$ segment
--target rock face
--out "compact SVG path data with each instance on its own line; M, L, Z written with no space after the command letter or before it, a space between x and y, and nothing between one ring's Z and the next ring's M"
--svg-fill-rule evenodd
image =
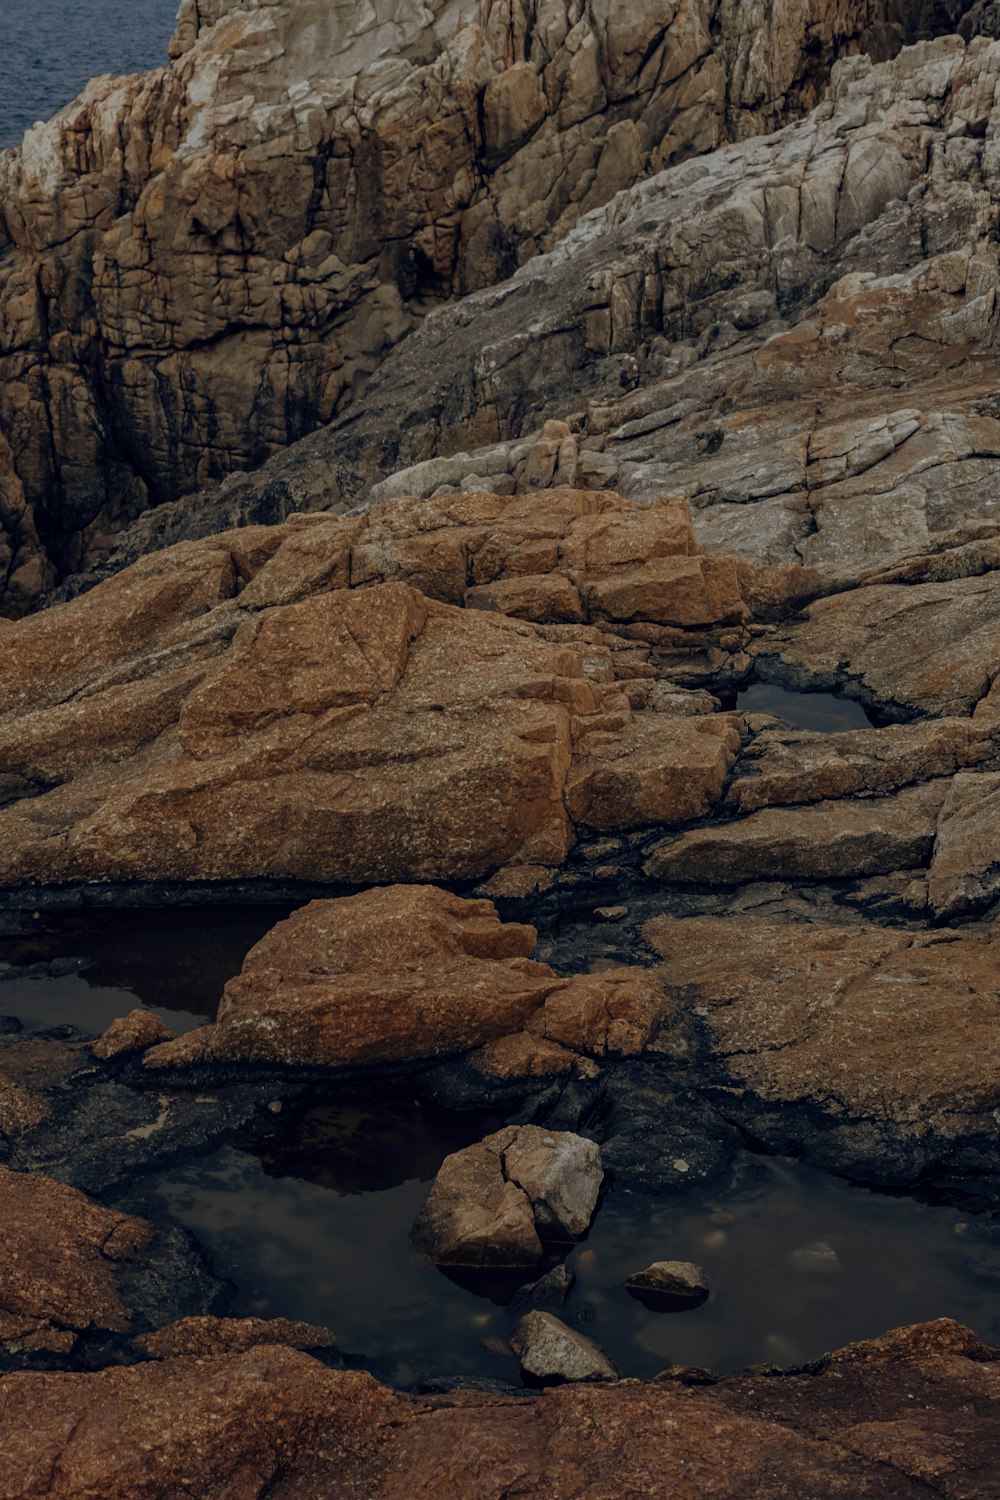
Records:
M184 0L168 68L125 80L101 79L0 162L0 511L6 610L20 610L53 579L90 558L136 513L259 462L343 410L385 356L438 300L501 280L623 189L671 162L776 125L817 104L834 58L862 47L883 57L923 31L948 27L968 5L908 6L895 0L793 1L782 7L652 1L626 8L609 0L526 6L509 0L433 0L402 15L384 0L364 10L320 0L235 4Z
M143 1219L106 1209L70 1187L39 1174L13 1172L0 1165L0 1363L7 1366L50 1356L67 1357L83 1341L132 1332L162 1314L169 1297L161 1283L169 1276L188 1281L187 1297L206 1296L206 1277L177 1235L172 1240Z
M412 1231L413 1243L439 1265L473 1268L496 1266L520 1267L535 1265L543 1254L542 1239L579 1237L589 1228L603 1179L600 1149L591 1141L567 1132L549 1132L534 1126L510 1126L447 1158L438 1173L430 1197Z
M789 1489L804 1500L913 1500L930 1485L948 1500L989 1493L997 1461L997 1357L958 1325L942 1320L847 1348L804 1374L740 1376L695 1389L675 1380L571 1386L522 1399L459 1393L437 1398L412 1398L389 1392L364 1373L329 1371L304 1354L273 1347L204 1359L177 1359L91 1375L15 1374L3 1380L0 1425L5 1500L47 1490L54 1500L110 1491L123 1500L161 1500L188 1491L216 1498L240 1488L296 1496L361 1493L372 1500L400 1500L413 1493L414 1475L445 1500L489 1500L516 1482L527 1497L568 1500L582 1492L641 1500L660 1489L738 1500Z
M545 512L485 495L351 521L333 519L240 531L154 556L78 600L0 629L6 669L0 691L0 775L5 792L0 886L39 882L284 878L338 882L479 878L510 862L558 866L581 829L610 830L677 823L701 815L720 799L739 743L738 719L658 700L651 644L693 654L738 641L746 613L734 564L697 554L686 507L668 504L657 512L648 546L644 514L616 497L558 494ZM535 624L565 618L568 611L595 624ZM497 613L503 603L531 620Z

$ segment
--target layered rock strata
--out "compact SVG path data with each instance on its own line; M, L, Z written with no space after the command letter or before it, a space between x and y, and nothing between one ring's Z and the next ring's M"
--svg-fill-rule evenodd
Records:
M695 3L528 5L502 0L432 1L399 15L391 5L194 3L183 5L169 67L125 80L101 79L0 162L0 513L5 610L20 611L57 577L91 559L136 513L262 461L356 401L368 378L437 300L500 281L624 189L668 164L783 123L817 104L835 58L862 48L882 58L918 35L954 25L969 5L909 6L894 0L851 0L834 6L799 0L781 6ZM893 149L874 187L864 146L844 187L853 208L839 216L841 238L865 221L874 201L900 192L913 168ZM621 345L595 295L589 340ZM622 280L621 305L637 299Z

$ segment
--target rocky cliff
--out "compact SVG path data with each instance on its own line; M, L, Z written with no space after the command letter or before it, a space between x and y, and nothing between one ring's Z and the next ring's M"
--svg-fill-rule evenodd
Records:
M93 560L137 513L206 487L235 469L250 468L359 403L369 377L436 304L505 280L524 262L561 241L581 217L668 165L779 126L818 104L836 58L859 51L883 59L923 33L991 24L981 7L901 4L901 0L784 0L782 5L575 0L571 5L519 0L438 0L400 10L396 5L184 3L168 67L147 76L93 82L78 100L0 159L0 536L6 612L20 612L59 578ZM920 168L891 160L862 195L852 184L868 171L857 155L837 233L849 237ZM621 282L613 331L596 287L585 341L598 352L635 353L633 331L623 328L624 301L640 297L635 267ZM490 400L475 423L428 437L421 421L398 458L448 451L495 430ZM513 432L538 396L537 380L521 386L512 409L497 380L501 432ZM722 287L744 277L740 264L700 246L707 276ZM669 305L648 291L642 329L674 338ZM547 346L545 400L566 406L570 386ZM767 279L762 265L756 278L787 301L787 277ZM362 484L385 470L367 460L361 466ZM336 500L342 488L332 475L324 493ZM825 229L816 250L835 250ZM525 338L535 315L518 320Z

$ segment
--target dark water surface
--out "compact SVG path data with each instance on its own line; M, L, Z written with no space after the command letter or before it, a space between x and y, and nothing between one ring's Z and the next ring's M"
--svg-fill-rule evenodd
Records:
M0 1014L42 1026L69 1024L98 1035L114 1019L140 1006L156 1013L178 1034L214 1018L225 982L239 972L246 954L292 907L283 905L127 910L94 909L66 915L43 914L37 919L26 918L24 935L0 938L0 964L16 966L15 972L0 972ZM81 972L45 973L42 967L54 961L79 959L87 965ZM20 970L31 965L39 971L25 976Z
M173 31L178 0L0 0L0 149L19 142L25 130L71 101L91 78L102 73L125 74L165 64L167 44Z
M941 1316L956 1317L991 1343L1000 1343L1000 1230L993 1219L871 1192L786 1160L754 1157L743 1188L724 1199L708 1196L660 1202L634 1194L607 1192L586 1241L570 1248L565 1262L578 1278L565 1307L550 1309L600 1342L627 1376L650 1377L674 1362L730 1371L755 1363L799 1364L852 1340L874 1336L896 1326ZM518 1364L504 1347L517 1318L506 1306L517 1284L499 1278L463 1285L419 1259L407 1238L441 1158L494 1127L490 1120L432 1115L404 1098L373 1113L362 1106L319 1106L293 1115L259 1156L226 1149L203 1161L169 1173L141 1206L168 1212L206 1246L215 1271L236 1286L235 1314L302 1318L332 1328L347 1356L363 1356L381 1378L405 1387L433 1377L472 1376L518 1381ZM651 1312L624 1290L625 1277L656 1259L691 1259L707 1268L714 1288L707 1304L683 1313Z
M797 691L772 684L757 682L740 691L736 696L735 707L744 712L774 715L795 727L829 733L872 728L872 722L862 705L854 700L830 693Z

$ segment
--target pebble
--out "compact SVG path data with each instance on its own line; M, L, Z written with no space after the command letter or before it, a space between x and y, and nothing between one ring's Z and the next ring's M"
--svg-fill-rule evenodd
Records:
M629 908L624 905L598 907L594 911L594 917L603 922L610 923L618 922L626 918L629 914Z

